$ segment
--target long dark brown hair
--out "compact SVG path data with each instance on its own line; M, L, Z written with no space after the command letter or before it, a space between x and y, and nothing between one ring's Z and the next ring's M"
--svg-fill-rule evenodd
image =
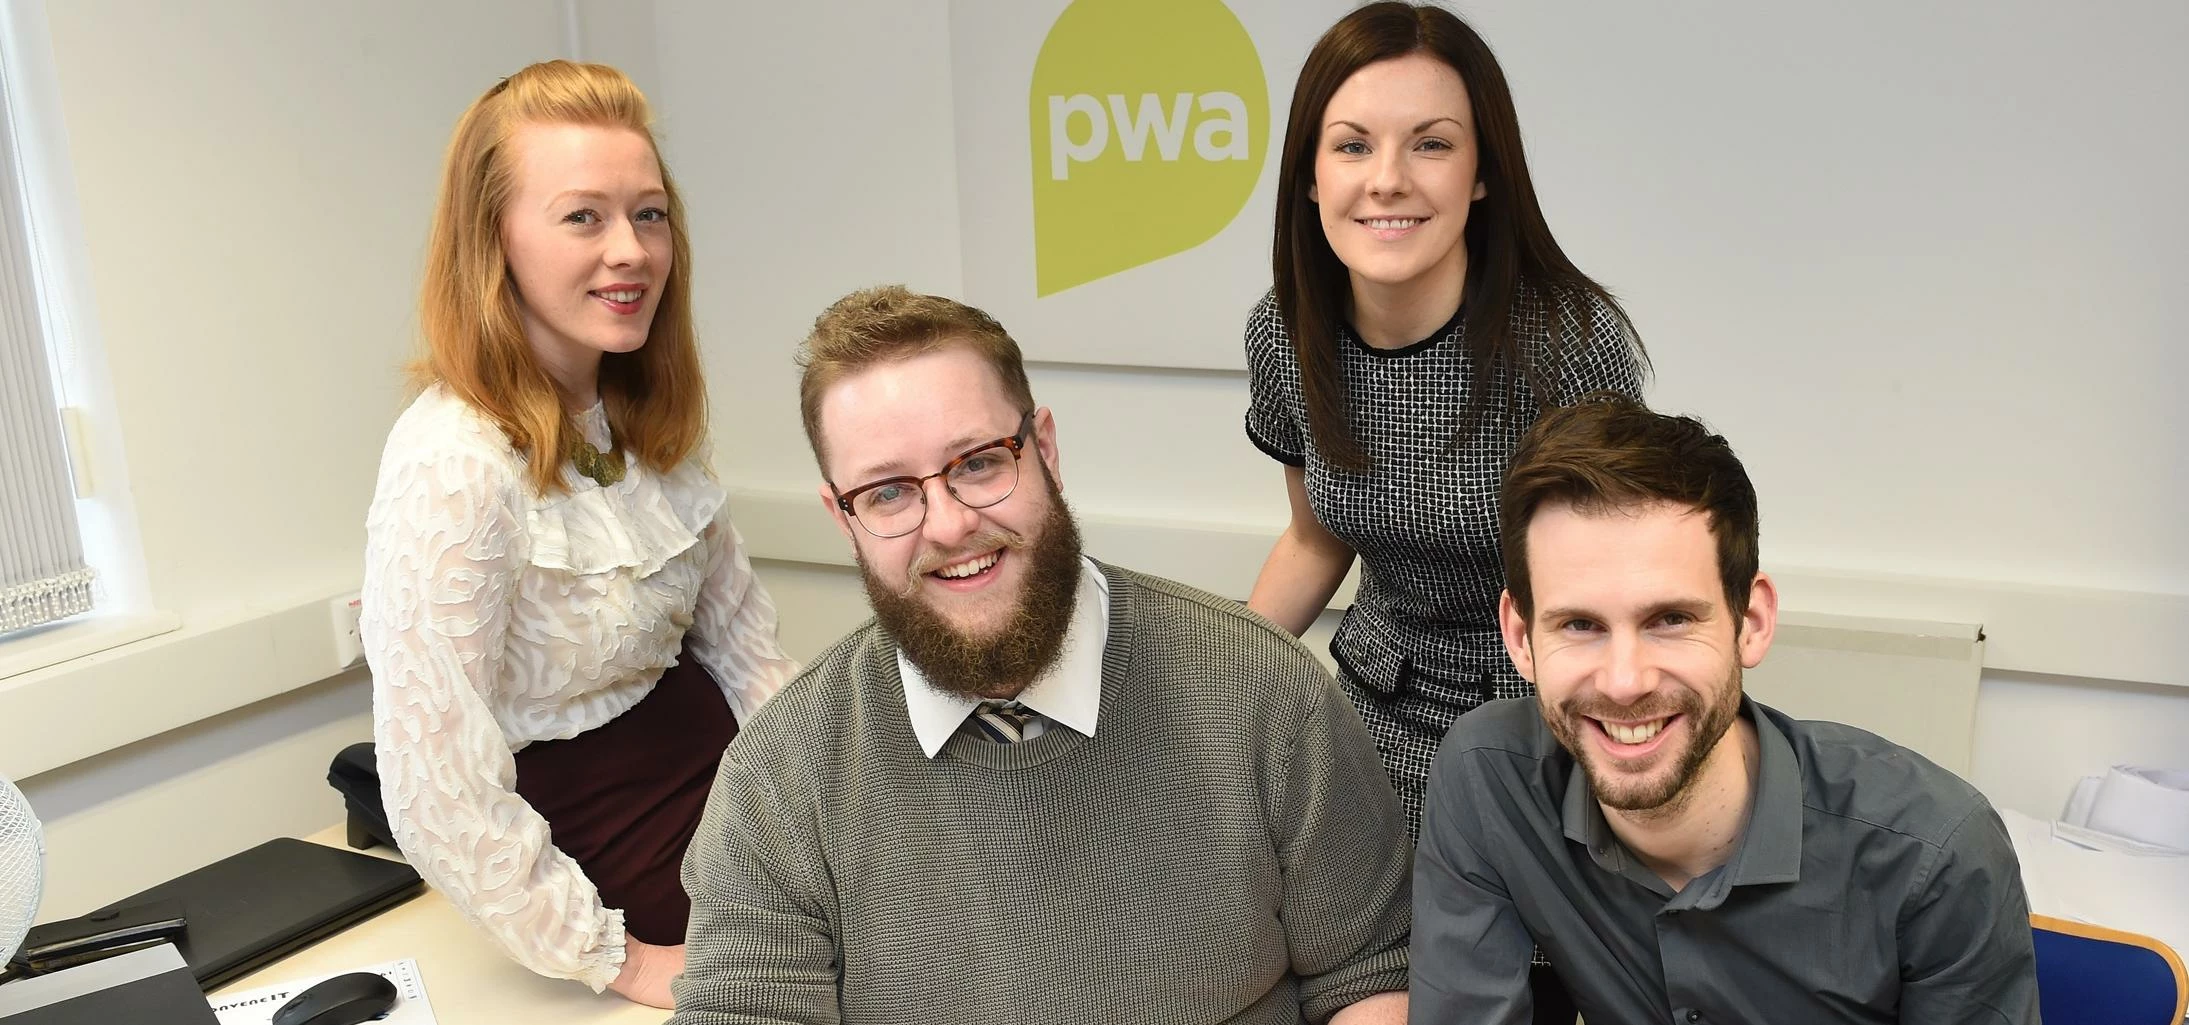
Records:
M1273 249L1273 283L1278 309L1296 353L1311 433L1325 460L1344 469L1365 470L1369 458L1348 424L1337 342L1351 297L1347 270L1331 248L1310 195L1324 114L1333 95L1352 75L1368 65L1421 52L1444 62L1459 75L1469 94L1484 198L1474 202L1464 234L1469 259L1463 330L1478 374L1466 404L1465 423L1479 426L1483 411L1516 398L1522 386L1547 403L1561 353L1557 344L1546 347L1542 362L1527 359L1513 323L1517 303L1542 303L1553 341L1586 327L1589 306L1599 302L1611 311L1646 366L1646 356L1626 314L1608 291L1578 270L1558 245L1545 222L1528 173L1511 93L1498 62L1482 38L1455 15L1439 7L1387 0L1355 9L1327 31L1310 51L1296 83L1281 158Z

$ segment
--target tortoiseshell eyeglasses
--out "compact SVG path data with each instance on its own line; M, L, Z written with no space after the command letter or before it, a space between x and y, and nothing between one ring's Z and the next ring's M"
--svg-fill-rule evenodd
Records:
M901 537L921 528L928 510L926 482L940 477L947 491L960 503L975 510L993 506L1012 496L1019 478L1018 466L1031 432L1034 412L1025 413L1015 434L978 445L953 458L937 472L923 476L895 476L873 481L835 495L838 506L873 536L884 539Z

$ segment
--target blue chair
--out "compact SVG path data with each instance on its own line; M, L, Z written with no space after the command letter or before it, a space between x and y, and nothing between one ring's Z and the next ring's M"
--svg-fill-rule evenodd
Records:
M2041 1015L2047 1025L2180 1025L2189 1006L2189 976L2180 957L2167 945L2149 936L2032 914Z

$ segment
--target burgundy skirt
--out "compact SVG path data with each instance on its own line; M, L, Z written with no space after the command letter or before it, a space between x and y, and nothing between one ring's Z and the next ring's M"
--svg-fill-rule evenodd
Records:
M671 945L684 943L690 903L680 881L681 862L698 824L724 749L738 730L728 702L709 673L691 655L688 644L647 697L608 723L569 739L533 743L515 754L517 792L549 822L552 843L581 866L607 907L623 910L627 934L649 944Z

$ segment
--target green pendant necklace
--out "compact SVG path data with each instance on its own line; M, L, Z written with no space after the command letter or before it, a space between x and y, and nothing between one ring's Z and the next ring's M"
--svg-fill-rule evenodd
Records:
M611 435L610 451L605 454L583 438L577 439L572 448L571 459L578 472L603 487L610 487L620 482L626 474L626 464Z

